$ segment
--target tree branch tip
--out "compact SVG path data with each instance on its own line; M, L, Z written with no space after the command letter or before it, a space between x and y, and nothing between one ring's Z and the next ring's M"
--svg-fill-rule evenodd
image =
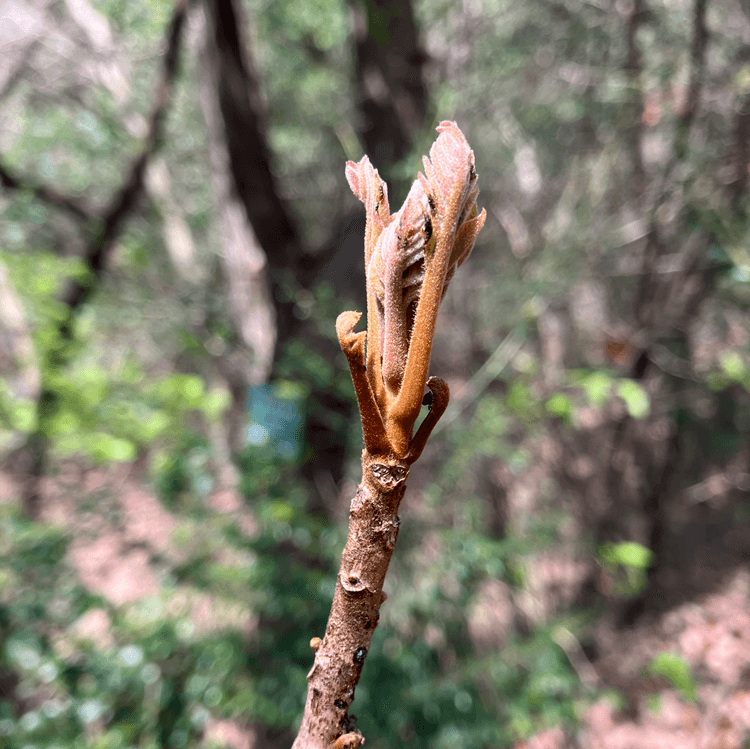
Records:
M336 319L336 334L348 361L360 414L365 448L362 455L362 481L350 505L348 538L342 557L325 637L312 639L310 645L315 652L314 663L309 675L306 707L294 749L358 749L365 739L346 717L386 594L382 588L399 531L398 509L404 494L411 464L419 458L432 431L448 405L450 394L448 384L428 373L438 307L455 269L467 258L487 213L476 208L478 189L473 153L456 123L444 120L437 128L439 135L423 161L425 172L418 174L401 209L391 214L386 185L367 157L346 163L345 174L353 193L364 203L366 215L364 243L367 295L367 329L355 332L363 313L345 310ZM413 435L423 405L429 405L428 413Z

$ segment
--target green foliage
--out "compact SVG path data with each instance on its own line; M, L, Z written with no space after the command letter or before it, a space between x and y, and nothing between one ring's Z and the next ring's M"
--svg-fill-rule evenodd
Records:
M645 418L650 413L650 402L648 394L640 383L634 380L626 378L616 378L605 371L596 371L590 372L579 370L571 372L571 383L583 389L589 404L596 407L600 408L615 394L624 401L628 414L635 419Z
M570 398L564 394L560 393L549 398L545 405L546 410L552 415L557 417L564 421L569 420L572 410L572 406Z
M185 439L188 415L200 411L208 422L219 421L229 404L229 393L221 388L207 391L202 378L195 375L172 374L148 380L137 360L130 358L120 362L114 371L93 353L94 326L88 323L85 314L77 329L77 336L70 342L60 337L63 308L56 299L63 281L81 276L84 272L79 262L45 253L30 255L4 254L0 259L8 262L14 284L23 294L35 330L34 341L49 405L40 424L30 399L12 397L6 385L0 381L0 410L12 429L30 434L38 429L51 441L53 449L61 456L87 456L97 463L132 461L141 449L158 447L175 451Z
M597 407L602 407L609 397L612 385L612 377L605 372L601 371L595 371L593 372L579 372L574 374L573 381L578 383L585 391L588 401L593 405Z
M605 545L601 548L600 553L602 560L609 564L624 566L642 570L647 569L651 564L653 557L653 553L647 548L642 545L635 542L621 542L616 544Z
M690 666L679 654L664 652L656 656L649 665L648 672L653 675L665 678L674 688L678 690L685 700L697 704L696 684Z
M111 620L112 645L95 646L78 639L76 624L84 614L102 610L103 602L76 584L64 560L68 540L56 529L21 518L16 510L6 506L0 521L0 673L17 673L23 694L43 692L48 696L40 709L0 700L0 733L8 749L36 746L88 746L84 730L96 726L96 746L115 748L133 746L188 746L197 741L210 716L239 715L280 729L292 725L304 702L306 669L309 665L309 632L323 631L334 580L294 561L295 551L313 558L340 546L319 523L300 516L302 498L286 491L290 474L276 474L275 481L254 495L262 522L262 532L252 541L218 515L204 515L202 530L194 529L188 558L175 568L175 593L166 588L161 596L116 611L104 606ZM230 623L223 633L197 634L191 619L166 614L171 595L204 589L212 591L215 612L221 610L221 600L241 602L243 610L250 606L264 618L264 626L249 644ZM253 555L253 563L245 567L217 564L212 557L221 548ZM326 555L325 568L332 568L335 560ZM202 541L196 545L195 532L202 534ZM62 640L54 632L66 632Z
M625 234L638 215L628 134L641 114L637 88L622 70L628 55L623 27L595 4L566 3L554 8L496 0L465 7L441 0L415 4L432 72L433 120L455 117L474 145L482 192L491 219L464 273L476 269L462 290L458 275L446 301L472 334L435 347L436 375L455 362L478 364L511 333L522 347L466 400L459 386L445 431L435 436L423 459L426 487L408 498L383 612L353 708L372 747L506 747L548 725L574 726L587 695L554 636L557 626L578 633L595 613L555 614L521 634L512 627L490 653L474 647L467 616L488 582L505 584L514 608L533 579L535 556L569 545L570 499L565 483L549 475L535 490L528 516L501 516L509 483L542 471L538 445L567 439L584 451L578 418L584 410L625 412L646 432L657 420L675 423L688 484L701 485L707 461L723 466L741 451L750 427L748 348L740 331L750 303L747 221L725 209L726 159L732 145L725 84L746 95L747 64L729 65L736 41L712 24L710 91L697 120L688 155L665 181L678 213L656 211L655 223L669 227L666 253L681 253L692 233L710 232L717 240L698 264L706 271L708 340L731 328L733 342L699 361L698 348L672 346L671 331L649 330L661 377L674 383L660 392L586 349L586 339L566 346L561 375L548 381L538 337L545 309L569 309L580 285L592 282L607 300L599 327L619 318L641 333L642 310L633 318L643 273L626 262L640 257L641 246ZM81 586L67 560L71 541L57 528L24 520L11 504L0 507L0 744L11 749L196 747L210 718L235 718L290 735L303 707L310 637L324 632L344 530L307 513L314 492L328 493L325 460L303 444L282 459L272 443L250 444L239 457L241 489L257 527L251 532L207 502L216 480L207 426L221 422L229 404L229 391L207 386L207 364L237 347L214 268L221 245L204 150L207 135L198 99L197 60L187 54L161 151L172 178L172 194L191 230L202 278L180 280L163 250L163 217L144 200L119 241L111 272L77 319L71 341L58 333L66 311L56 300L67 279L85 280L86 269L70 257L88 237L31 193L17 192L0 207L2 255L25 309L48 402L41 407L0 379L2 446L41 433L54 454L100 465L146 457L157 493L178 523L170 550L149 559L161 585L157 597L116 609ZM362 156L351 84L354 58L347 7L333 0L270 2L245 3L267 114L277 177L311 247L326 242L349 197L341 162ZM17 117L4 142L3 156L14 169L100 207L121 183L124 167L141 145L138 135L151 103L169 2L98 0L131 75L125 103L87 77L48 96L23 80L8 93L6 110ZM332 344L327 348L299 340L281 341L272 395L295 405L301 419L327 426L338 444L350 445L354 476L362 433L347 409L354 403L350 377L335 339L333 321L342 308L339 291L323 284L311 291L286 278L278 295ZM690 42L684 7L659 7L638 32L644 91L660 99L660 121L641 128L654 143L670 143ZM635 596L642 590L653 553L634 541L587 549L613 581L615 596ZM679 656L665 653L650 666L690 700L697 698L693 675ZM113 645L79 641L76 632L82 616L104 610ZM196 631L187 605L206 595L223 624L212 632ZM81 497L82 521L106 510L104 500ZM402 176L418 162L418 133L413 154L400 165L375 165ZM315 488L300 479L301 464L316 460ZM665 174L666 164L646 160L645 175Z
M634 380L624 379L619 382L617 388L617 395L625 401L626 407L630 416L637 419L641 419L648 415L650 408L650 402L647 394L641 385Z
M635 596L643 590L647 581L647 572L653 560L653 552L637 542L619 542L621 543L603 545L599 551L600 562L604 568L614 580L614 593L619 596L626 597Z

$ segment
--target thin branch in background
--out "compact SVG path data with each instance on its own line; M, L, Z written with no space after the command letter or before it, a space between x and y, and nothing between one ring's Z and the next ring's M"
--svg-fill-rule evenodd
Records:
M25 47L22 54L17 58L16 63L11 72L6 75L5 81L0 92L0 101L4 101L15 89L18 84L25 79L30 67L30 63L41 44L40 40L37 38Z
M728 160L733 172L731 180L726 184L726 190L736 217L740 219L747 215L747 209L742 207L741 201L750 183L750 95L746 88L738 94L733 108L735 115L733 126L733 141ZM745 45L738 50L735 57L735 70L737 74L746 69L750 58L750 49ZM750 2L745 1L740 4L746 23L745 34L750 28Z
M490 384L497 379L504 369L521 349L526 341L526 337L522 333L520 327L508 334L460 390L453 397L443 417L433 431L434 435L441 432L458 417L469 404L476 403L478 399ZM545 304L539 313L540 317L547 305Z
M681 128L689 129L696 115L700 102L705 73L705 61L708 42L708 30L706 24L706 13L708 0L695 0L693 15L693 30L690 56L691 66L687 100L685 107L679 119L679 124Z
M637 40L637 35L646 12L645 0L634 0L626 24L626 42L627 56L623 67L631 88L630 108L633 114L630 125L625 131L625 138L632 163L633 177L632 198L637 205L642 203L645 186L645 172L642 155L642 138L643 124L641 116L644 108L643 102L642 79L642 64L641 55Z
M659 198L654 205L654 212L663 204L670 189L670 181L676 167L687 155L690 136L700 104L706 71L706 59L709 37L706 21L706 16L708 0L695 0L693 15L692 37L690 49L690 71L686 101L677 121L674 139L674 148L672 156L665 169Z
M85 303L95 289L105 267L107 257L125 221L131 214L144 189L144 177L149 160L158 147L162 133L163 123L176 77L179 47L189 0L177 0L167 35L167 47L150 117L147 135L142 149L127 171L127 177L119 191L113 196L100 219L101 223L83 254L82 259L90 271L83 279L72 281L61 299L69 310L67 322L63 324L68 331L73 317L80 306Z
M690 58L690 78L686 105L678 121L674 141L674 150L664 170L646 217L648 229L644 239L639 280L633 301L633 318L637 321L645 340L633 359L629 374L633 380L643 381L652 368L653 349L659 338L659 332L671 328L685 329L698 312L715 275L705 269L705 251L709 245L706 233L691 233L681 252L686 260L680 271L663 278L659 273L659 262L668 249L660 234L657 213L673 190L671 180L677 166L685 160L691 131L698 113L705 74L705 63L708 41L708 33L705 20L707 0L695 0ZM642 610L647 595L653 595L658 577L660 554L664 536L663 514L666 502L664 498L679 464L677 457L672 455L675 445L670 441L666 459L658 466L655 481L643 505L652 519L650 538L654 559L649 569L649 584L646 590L624 614L625 619L631 624ZM626 414L614 423L605 478L605 485L611 497L617 497L623 478L617 460L630 436L631 417ZM626 67L635 82L636 73L640 76L641 66L636 37L644 7L641 0L637 0L627 30L628 61ZM641 158L642 119L638 111L638 125L631 130L628 141L636 172L645 180ZM605 541L614 524L613 515L599 522L596 535L599 541Z
M625 130L624 137L632 164L633 174L633 186L631 192L633 204L642 208L644 205L647 182L643 159L643 117L644 107L642 74L643 70L641 54L637 36L646 13L645 0L634 0L626 26L626 42L627 56L624 69L630 81L631 91L631 122ZM654 284L652 270L660 253L657 227L651 215L648 224L648 228L642 253L642 271L639 284L634 297L633 306L634 318L643 329L652 328L653 319L649 317L652 312L650 301L653 297ZM642 376L646 359L637 356L636 371Z
M750 178L750 127L750 95L745 94L738 102L734 127L733 162L733 179L727 187L735 213L739 214L741 210L740 203L747 189Z
M100 218L91 220L92 236L81 257L88 271L83 278L70 281L61 298L67 311L58 325L60 344L50 351L46 367L59 368L66 364L70 355L70 347L65 345L71 341L76 317L81 308L95 291L117 237L126 220L131 214L144 189L144 176L149 160L159 145L164 119L177 72L178 54L189 0L178 0L174 9L167 36L167 47L149 121L148 133L141 151L127 170L127 176L122 186L113 196ZM50 387L48 379L43 381L41 391L36 404L36 428L18 455L18 466L26 475L22 495L22 503L27 517L38 518L41 501L41 480L46 470L48 445L46 425L57 408L57 393Z
M665 286L658 277L657 264L665 249L659 240L657 214L670 195L673 187L671 180L676 168L687 156L691 131L698 111L705 75L705 63L708 41L708 31L706 25L707 0L695 0L693 16L692 37L690 51L690 76L686 104L678 119L674 139L674 150L661 179L661 185L651 207L648 219L649 232L642 259L641 278L635 304L635 314L644 328L654 328L658 305L654 302L660 295ZM661 323L664 328L663 314Z
M49 205L66 213L79 222L89 223L92 219L92 214L77 200L61 193L51 187L36 183L27 178L18 176L6 165L0 161L0 183L5 190L30 193L36 198Z

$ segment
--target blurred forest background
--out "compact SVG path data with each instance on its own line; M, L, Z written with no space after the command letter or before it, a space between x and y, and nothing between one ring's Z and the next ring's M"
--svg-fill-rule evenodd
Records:
M311 637L324 632L359 467L361 433L345 358L335 342L334 319L344 309L364 309L363 210L345 184L344 162L367 153L391 186L391 204L399 206L442 119L456 119L474 149L487 225L444 301L431 370L451 384L453 401L410 479L380 624L353 707L370 747L436 749L606 747L735 749L750 745L750 243L750 4L745 0L177 0L0 0L0 745L13 749L289 748L304 703Z

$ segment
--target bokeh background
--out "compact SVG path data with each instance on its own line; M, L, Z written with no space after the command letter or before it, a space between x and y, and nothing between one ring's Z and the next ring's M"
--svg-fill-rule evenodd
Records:
M451 383L453 401L411 476L381 619L352 709L372 749L741 748L750 738L750 255L748 237L750 138L750 4L741 0L204 0L0 0L0 745L13 749L142 749L218 747L265 749L290 747L304 702L311 637L323 634L359 467L361 434L346 363L333 334L338 312L364 308L363 211L345 184L344 162L367 154L390 184L391 204L399 206L442 119L456 119L474 149L487 225L443 303L431 370Z

